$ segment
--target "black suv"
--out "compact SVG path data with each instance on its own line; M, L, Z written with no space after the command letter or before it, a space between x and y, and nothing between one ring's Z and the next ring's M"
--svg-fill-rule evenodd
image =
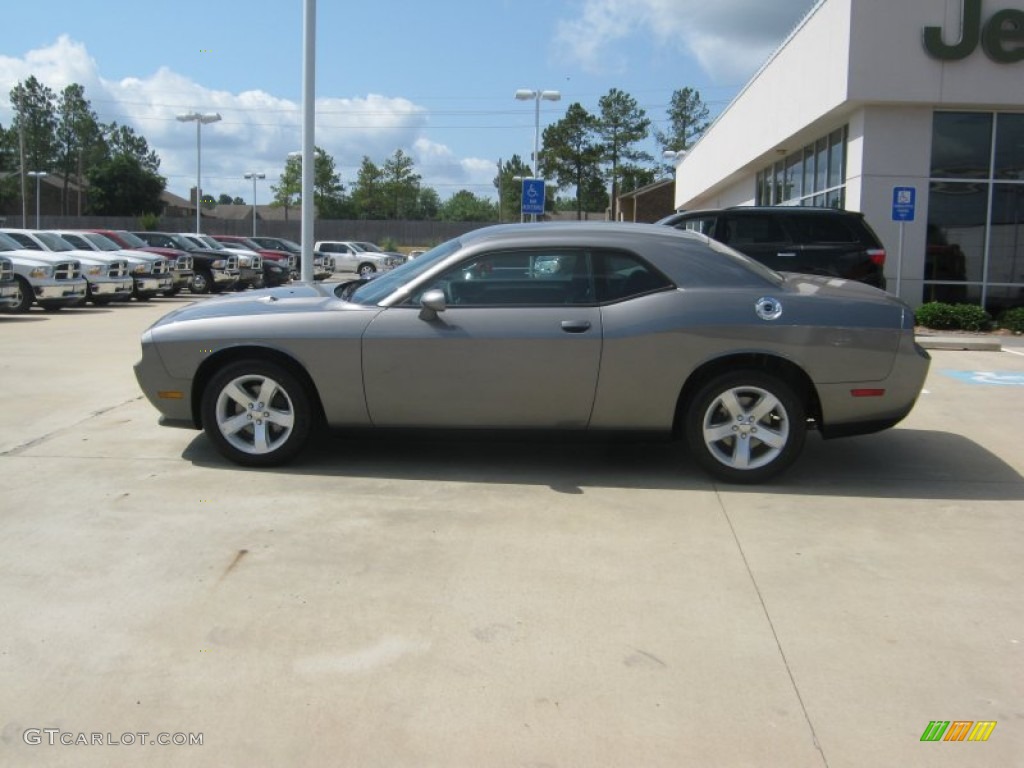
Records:
M886 253L881 243L861 213L835 209L804 207L747 207L741 206L723 209L691 211L674 214L657 222L681 229L699 232L727 245L774 270L833 276L859 281L884 289L886 284L883 272Z

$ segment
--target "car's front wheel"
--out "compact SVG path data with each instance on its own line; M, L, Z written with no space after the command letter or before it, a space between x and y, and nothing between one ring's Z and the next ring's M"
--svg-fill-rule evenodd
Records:
M691 456L712 476L731 483L755 483L763 481L783 471L794 461L802 450L807 431L805 407L791 386L779 377L755 371L738 371L716 377L703 386L692 399L684 416L685 435Z
M212 378L204 392L202 402L203 427L216 448L228 459L245 466L276 466L291 460L303 447L311 431L313 412L309 395L297 377L281 365L269 361L249 360L231 363Z
M207 270L197 269L194 273L190 289L193 294L210 294L213 284L213 278L211 273Z
M16 296L16 303L8 309L9 312L19 314L28 312L33 302L34 295L31 285L27 279L19 275L15 276L18 288L18 293Z
M363 279L367 279L373 275L377 271L375 265L371 263L364 263L358 266L358 274Z

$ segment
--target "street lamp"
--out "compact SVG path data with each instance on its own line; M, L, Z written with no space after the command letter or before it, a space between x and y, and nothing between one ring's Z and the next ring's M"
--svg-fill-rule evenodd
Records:
M244 179L252 179L253 183L253 201L252 205L253 211L253 237L255 237L257 233L256 224L256 216L257 212L256 203L256 181L267 178L264 173L251 172L244 175Z
M515 99L524 101L535 100L535 135L533 165L535 178L540 178L539 155L540 131L540 100L558 101L562 98L560 92L555 90L545 90L517 89L515 93ZM536 222L536 214L531 214L531 220Z
M177 120L183 122L196 122L197 147L197 173L196 196L196 234L201 232L200 208L201 200L201 125L220 121L222 118L219 113L205 113L191 112L178 115Z
M36 219L35 228L40 230L40 182L41 178L47 176L47 172L39 171L28 171L25 175L36 178Z

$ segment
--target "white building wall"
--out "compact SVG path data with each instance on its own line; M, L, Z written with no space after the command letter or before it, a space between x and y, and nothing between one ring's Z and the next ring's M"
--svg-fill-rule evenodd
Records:
M762 69L678 165L675 207L690 209L753 201L755 192L753 178L759 168L775 159L778 149L796 149L795 137L799 137L806 127L845 103L851 0L828 0L810 14L768 66Z
M926 240L932 121L935 109L1024 109L1024 63L996 64L980 49L960 61L944 62L931 58L922 45L924 27L941 26L945 42L953 45L961 36L962 0L822 0L677 166L675 204L679 210L754 204L757 173L790 153L840 127L848 125L846 208L863 212L887 248L886 276L894 290L899 256L900 227L890 219L893 186L914 186L917 190L917 219L904 225L901 295L916 304L921 294ZM1002 8L1024 9L1022 0L983 0L982 23Z

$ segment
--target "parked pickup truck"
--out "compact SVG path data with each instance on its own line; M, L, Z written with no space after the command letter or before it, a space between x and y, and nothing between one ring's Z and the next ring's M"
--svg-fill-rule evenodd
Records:
M263 282L264 287L275 287L285 284L298 277L296 269L297 258L287 251L272 249L261 246L249 238L241 236L225 235L211 235L211 237L230 249L237 247L247 249L259 254L262 258Z
M26 313L34 302L46 310L57 310L80 303L85 299L87 288L86 280L81 276L81 265L77 260L69 259L55 253L25 250L13 239L0 233L0 251L11 263L17 288L16 302L7 310L16 313Z
M20 295L17 281L15 280L12 263L8 258L0 257L0 310L4 310L12 308L17 305Z
M353 272L364 278L368 278L377 272L387 271L404 263L406 258L400 254L388 253L366 248L368 244L351 241L320 241L315 244L314 253L333 256L335 263L335 269L340 272Z
M171 289L173 280L170 263L165 259L155 254L119 248L115 242L95 233L64 230L54 230L53 233L58 235L70 245L78 250L99 252L125 259L128 263L129 272L133 282L132 297L139 301L146 301Z
M301 246L293 241L282 238L263 236L253 236L252 241L262 247L287 252L295 257L295 268L297 272L296 280L301 273ZM332 257L314 253L313 264L313 277L316 282L331 277L334 271L334 262Z
M128 271L128 261L97 252L77 250L53 233L19 229L4 229L3 232L19 243L20 247L35 252L47 252L65 259L73 259L79 263L81 274L87 281L87 292L86 299L97 305L105 305L115 301L127 301L131 295L133 283Z
M205 234L187 233L178 233L183 237L191 241L200 247L235 255L238 261L239 277L234 289L243 290L248 287L259 288L263 287L263 280L262 257L257 253L247 248L230 246L220 242Z
M150 245L133 233L123 230L92 229L88 232L102 235L120 247L157 255L167 259L171 266L171 272L173 279L172 287L163 292L164 296L171 297L176 295L182 291L190 288L194 272L193 257L187 253L177 248L163 248Z
M237 256L223 251L203 247L184 236L171 233L143 231L135 231L134 234L153 247L171 248L186 252L192 257L194 270L191 291L198 294L216 293L233 288L238 282L240 274Z

